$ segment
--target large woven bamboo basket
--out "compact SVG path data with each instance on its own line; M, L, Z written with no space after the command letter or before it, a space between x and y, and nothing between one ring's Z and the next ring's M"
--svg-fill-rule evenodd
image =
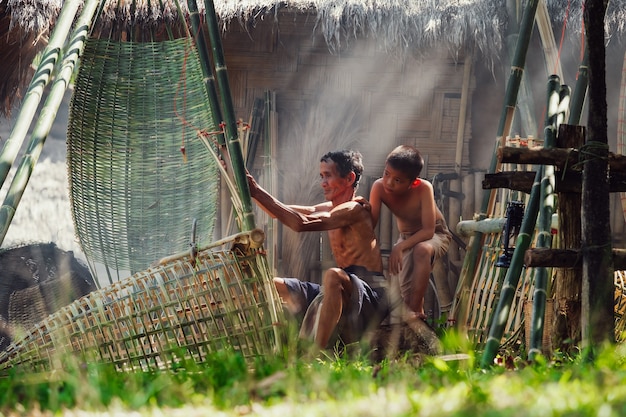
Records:
M14 341L0 356L0 374L7 374L10 369L15 367L28 372L45 372L55 368L58 362L71 355L82 361L112 363L119 371L136 370L148 371L166 369L186 359L202 364L213 352L228 349L238 352L251 363L254 358L274 353L278 347L280 339L278 324L282 319L282 308L270 277L265 254L260 244L264 238L263 232L256 230L249 233L240 233L204 248L195 257L187 253L163 259L159 264L79 299L15 337Z

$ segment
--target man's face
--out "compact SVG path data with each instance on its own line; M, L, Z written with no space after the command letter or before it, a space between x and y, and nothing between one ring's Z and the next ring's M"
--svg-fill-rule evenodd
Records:
M384 188L386 193L391 194L405 193L410 189L413 181L413 179L409 177L401 171L393 168L388 164L386 164L383 174L383 182Z
M346 192L347 189L352 189L352 185L350 182L350 176L343 178L340 175L335 163L331 161L327 162L322 161L320 164L320 179L325 199L331 201L338 196Z

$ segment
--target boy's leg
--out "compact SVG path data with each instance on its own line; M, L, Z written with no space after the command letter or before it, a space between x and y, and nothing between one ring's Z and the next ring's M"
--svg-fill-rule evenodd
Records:
M434 248L428 242L422 242L414 246L412 253L413 261L413 268L412 291L409 292L406 302L410 311L408 315L414 314L417 318L426 319L426 315L424 311L424 299L428 286L432 265L432 259L434 252Z

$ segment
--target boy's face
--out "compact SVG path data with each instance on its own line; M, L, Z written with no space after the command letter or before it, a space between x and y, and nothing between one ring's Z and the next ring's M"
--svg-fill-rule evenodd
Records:
M410 177L402 171L395 169L386 163L382 179L384 188L386 193L393 194L402 194L408 192L411 187L413 182L415 179Z
M327 201L331 201L335 198L345 193L349 190L352 192L352 183L349 179L353 176L349 175L343 179L340 174L335 162L326 162L322 161L320 164L320 180L324 196Z

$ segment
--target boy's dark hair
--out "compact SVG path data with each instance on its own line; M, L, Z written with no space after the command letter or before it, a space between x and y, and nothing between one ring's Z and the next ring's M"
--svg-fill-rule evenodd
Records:
M395 169L401 171L407 175L412 179L418 178L424 166L424 161L419 151L415 147L408 145L401 145L392 150L386 159L386 163Z
M362 156L360 152L351 150L341 150L339 151L332 151L322 156L320 162L329 162L331 161L335 163L341 177L344 178L348 176L350 172L355 172L355 180L353 184L353 188L357 188L359 182L364 168L362 161Z

